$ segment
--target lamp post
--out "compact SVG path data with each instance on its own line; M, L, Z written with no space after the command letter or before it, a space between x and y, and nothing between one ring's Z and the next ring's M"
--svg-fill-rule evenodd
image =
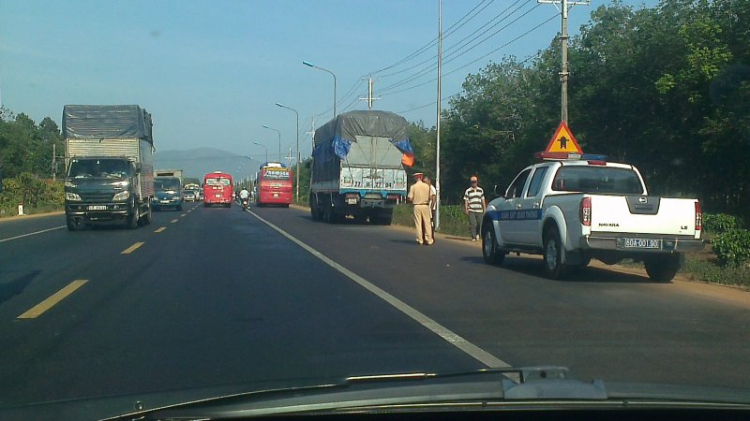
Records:
M333 107L333 115L335 119L337 112L337 78L335 73L330 70L315 65L311 62L307 61L303 61L303 64L309 67L317 69L328 73L333 76L334 83L333 100L334 98Z
M264 145L257 142L253 142L253 144L263 147L265 150L266 158L266 162L268 162L268 150L267 146Z
M300 162L299 139L299 115L298 111L292 108L277 102L275 105L282 108L289 110L295 113L296 117L296 153L297 157L296 170L296 201L299 202L299 194L300 190L299 186L300 178Z
M282 159L281 146L281 132L278 130L267 125L263 125L262 127L276 132L278 135L278 151L279 161L280 163Z

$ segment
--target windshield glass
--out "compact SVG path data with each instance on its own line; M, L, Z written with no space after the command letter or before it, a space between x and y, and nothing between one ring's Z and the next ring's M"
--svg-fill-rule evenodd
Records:
M199 392L227 394L322 383L360 376L459 372L500 367L567 366L571 378L622 385L675 398L685 390L658 386L721 388L704 396L718 401L728 389L750 388L750 0L126 0L0 0L0 421L61 419L49 404L104 408L171 405L151 395L166 391L165 400L200 400ZM13 418L2 410L27 405L41 412ZM112 419L118 414L96 413L87 418ZM416 382L430 386L436 377L425 376Z
M158 177L154 179L154 186L155 190L160 191L173 190L178 191L180 188L180 180L176 178L160 178Z
M557 172L553 181L553 190L588 193L627 194L641 194L643 191L640 180L635 171L629 169L600 166L563 166Z
M98 159L94 160L72 160L70 165L69 176L76 179L97 178L121 179L130 176L131 172L131 167L129 161L114 159Z

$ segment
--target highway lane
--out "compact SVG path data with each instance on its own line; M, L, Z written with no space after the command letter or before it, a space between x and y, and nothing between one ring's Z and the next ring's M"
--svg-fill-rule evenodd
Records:
M269 381L292 385L299 379L409 371L439 371L481 368L480 363L432 333L240 209L208 208L188 204L184 212L156 212L153 225L136 230L110 229L73 232L57 230L0 244L0 270L4 285L12 284L0 302L0 408L31 402ZM77 280L88 281L34 319L21 319L17 317Z
M17 217L0 220L0 244L10 241L13 238L26 235L39 235L33 233L42 232L46 232L50 230L61 229L65 226L65 221L63 216L59 214L53 214L49 215L39 216L34 215L26 217Z
M504 267L493 267L483 263L480 249L471 242L440 241L432 247L416 246L411 231L350 223L334 225L311 221L308 212L296 209L252 208L253 212L282 228L302 241L410 305L493 355L514 366L556 364L568 366L579 379L599 378L611 381L644 382L749 387L750 357L750 300L720 301L696 295L679 284L654 284L644 277L589 268L565 281L551 281L543 277L540 259L509 257Z

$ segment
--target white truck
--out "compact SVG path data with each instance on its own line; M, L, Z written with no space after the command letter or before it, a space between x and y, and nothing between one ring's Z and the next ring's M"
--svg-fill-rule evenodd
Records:
M509 252L542 254L545 274L552 279L562 278L569 268L584 267L594 258L611 265L628 258L644 262L646 271L653 281L670 282L679 269L685 252L702 250L701 230L702 212L698 199L666 198L649 195L640 172L632 165L606 162L602 159L586 159L585 154L582 158L545 161L528 167L519 173L502 196L490 202L483 218L482 231L482 247L484 260L491 264L500 264Z

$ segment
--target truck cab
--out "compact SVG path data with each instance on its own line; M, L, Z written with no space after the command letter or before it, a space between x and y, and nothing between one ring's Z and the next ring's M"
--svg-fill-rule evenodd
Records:
M132 228L137 228L139 208L137 194L139 190L139 178L140 166L134 161L123 157L90 157L74 158L70 160L65 182L65 209L68 228L74 230L84 225L96 223L118 222L123 223Z
M152 200L151 207L155 210L161 210L165 208L172 208L179 211L182 210L183 196L180 179L176 177L164 177L158 176L154 178L154 197Z

